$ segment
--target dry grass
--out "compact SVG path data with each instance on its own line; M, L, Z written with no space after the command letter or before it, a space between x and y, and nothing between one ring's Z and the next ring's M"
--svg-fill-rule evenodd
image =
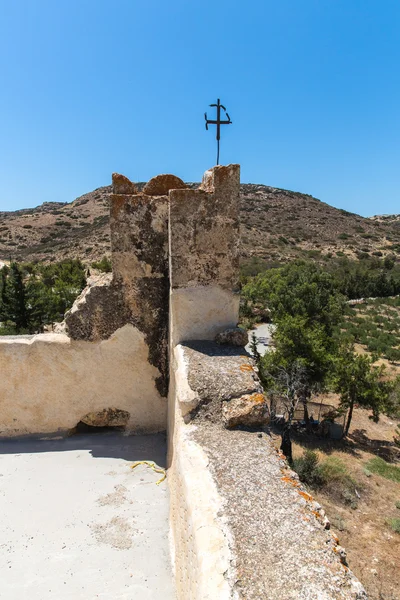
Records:
M332 528L338 535L341 544L346 548L350 567L366 587L370 600L400 600L400 534L395 532L392 524L400 517L400 511L395 504L400 502L400 483L388 479L379 474L371 473L365 466L378 455L396 461L397 453L392 444L397 422L385 416L381 417L379 423L374 423L368 418L369 412L356 408L348 441L339 442L319 439L311 436L297 437L294 446L294 457L300 457L306 447L317 451L321 461L329 456L338 458L346 467L351 476L358 484L357 492L360 496L356 507L351 508L326 490L313 491L313 494L324 507L331 522ZM325 401L332 404L338 401L331 394ZM278 436L275 443L279 443Z

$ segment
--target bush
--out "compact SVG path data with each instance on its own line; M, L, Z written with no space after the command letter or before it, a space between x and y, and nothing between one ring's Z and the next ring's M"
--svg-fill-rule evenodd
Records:
M298 474L301 481L311 486L320 486L324 483L321 477L319 469L320 468L318 455L315 451L305 450L303 456L294 460L293 468Z
M293 467L298 474L301 481L313 488L322 488L325 492L346 504L350 504L351 508L357 508L357 497L355 493L355 487L356 483L350 475L344 463L338 457L328 457L321 464L316 452L309 450L305 450L302 457L295 459Z
M386 358L392 363L395 363L400 362L400 350L392 347L390 347L386 350L385 354Z
M100 261L94 262L90 265L94 268L103 272L112 272L112 265L110 259L106 256L104 256Z
M348 531L347 523L344 520L340 515L334 515L331 519L330 517L331 524L334 528L336 530L341 531L339 532Z
M388 520L388 523L393 531L396 533L400 534L400 518L393 518Z

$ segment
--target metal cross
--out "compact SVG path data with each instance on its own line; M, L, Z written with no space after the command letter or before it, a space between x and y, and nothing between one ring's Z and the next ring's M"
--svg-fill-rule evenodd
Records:
M219 164L220 144L220 125L227 125L232 123L228 114L225 107L220 103L220 99L218 99L216 104L211 104L210 107L217 107L217 120L209 120L207 117L207 113L204 114L205 119L206 123L205 124L206 130L208 130L208 124L215 124L216 126L217 154L217 165ZM225 110L227 120L221 120L221 109Z

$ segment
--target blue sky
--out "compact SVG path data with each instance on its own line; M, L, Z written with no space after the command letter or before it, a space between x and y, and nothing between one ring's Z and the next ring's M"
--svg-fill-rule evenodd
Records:
M227 107L234 124L224 128L221 146L221 163L240 162L243 182L266 184L312 194L325 202L365 215L400 212L400 74L400 2L396 0L297 0L209 1L179 0L0 0L0 211L35 206L45 201L70 201L89 190L110 183L112 171L121 172L134 180L146 180L159 173L170 172L194 182L215 162L215 134L205 131L203 113L218 96Z

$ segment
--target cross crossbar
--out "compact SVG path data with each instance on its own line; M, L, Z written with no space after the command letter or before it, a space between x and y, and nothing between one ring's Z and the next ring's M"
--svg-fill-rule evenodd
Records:
M211 104L210 107L217 107L217 116L216 120L212 120L207 118L207 113L204 114L205 120L206 121L205 126L208 131L208 125L212 124L216 126L217 153L217 165L219 164L220 144L220 132L221 134L220 125L228 125L232 123L231 119L224 106L220 103L220 99L218 99L216 104ZM226 114L227 120L221 120L221 108Z

